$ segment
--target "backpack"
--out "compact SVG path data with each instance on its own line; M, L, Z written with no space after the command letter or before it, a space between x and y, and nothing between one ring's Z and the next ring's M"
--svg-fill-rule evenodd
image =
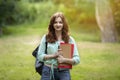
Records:
M37 59L37 55L38 51L40 45L38 45L34 51L33 50L32 55L36 58L35 63L35 69L38 74L39 72L39 75L42 75L42 71L44 64L44 62L42 62ZM45 42L45 54L47 54L47 42Z

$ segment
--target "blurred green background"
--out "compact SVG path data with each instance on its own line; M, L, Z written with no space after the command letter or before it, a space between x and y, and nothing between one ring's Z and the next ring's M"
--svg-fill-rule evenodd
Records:
M49 23L50 18L55 12L59 11L63 12L65 16L67 19L70 29L70 35L71 35L75 38L78 48L80 54L81 62L79 65L73 67L72 71L71 69L71 74L72 80L120 80L120 64L119 66L120 58L120 52L119 54L120 45L120 0L105 0L107 2L111 3L107 7L112 11L112 15L103 20L105 23L109 25L104 27L108 30L106 31L102 31L100 25L97 24L100 23L96 20L96 7L98 7L104 11L100 11L103 13L108 10L103 4L102 6L96 5L97 1L101 4L105 2L99 2L99 1L99 0L69 0L68 1L62 0L0 0L0 80L39 80L40 76L35 72L34 67L34 62L35 60L33 56L32 57L32 52L34 49L39 43L41 38L47 31ZM112 22L115 24L110 26L110 22L108 21L112 18L109 17L112 17L114 21ZM109 36L111 37L115 37L115 40L106 40ZM116 33L115 35L109 35L109 34L112 31ZM104 33L108 35L106 37L102 38L103 33ZM109 27L111 26L113 27L110 30ZM105 38L106 41L104 43L104 38ZM102 16L106 17L106 14ZM100 14L98 17L101 18ZM101 1L105 1L104 0L100 0Z

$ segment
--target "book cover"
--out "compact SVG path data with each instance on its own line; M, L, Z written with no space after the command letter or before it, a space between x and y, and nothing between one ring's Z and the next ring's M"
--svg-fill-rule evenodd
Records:
M70 60L73 56L73 52L74 46L73 44L65 43L60 43L60 48L62 49L62 53L61 53L63 57L68 58L70 58ZM72 67L72 65L68 64L59 64L58 68L67 68L71 69Z

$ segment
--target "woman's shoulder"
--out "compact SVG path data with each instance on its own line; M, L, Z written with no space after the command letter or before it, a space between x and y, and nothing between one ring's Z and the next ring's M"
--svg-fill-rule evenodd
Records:
M71 42L75 42L74 38L71 36L69 36L69 40L70 44Z
M44 37L45 38L47 34L45 34L41 37Z
M46 41L46 34L44 34L41 39L42 41Z

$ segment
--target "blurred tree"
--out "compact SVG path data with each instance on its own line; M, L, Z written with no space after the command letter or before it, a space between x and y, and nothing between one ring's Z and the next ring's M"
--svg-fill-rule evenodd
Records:
M32 5L32 7L28 5L29 4L29 1L25 0L27 1L23 0L0 0L0 35L2 35L3 34L2 29L2 27L7 25L18 24L23 23L28 21L32 21L35 20L36 14L37 14L36 10ZM28 6L26 7L27 4Z
M13 19L12 18L12 17L8 15L12 15L14 11L15 5L14 0L8 1L10 0L0 0L0 36L2 33L2 27L5 23L6 25L6 21L7 22L11 24Z
M116 42L117 40L117 31L116 31L113 17L112 10L109 3L110 0L96 0L96 16L97 22L101 32L101 36L102 42Z
M114 16L115 24L116 27L119 34L120 36L120 0L111 0L111 3Z

